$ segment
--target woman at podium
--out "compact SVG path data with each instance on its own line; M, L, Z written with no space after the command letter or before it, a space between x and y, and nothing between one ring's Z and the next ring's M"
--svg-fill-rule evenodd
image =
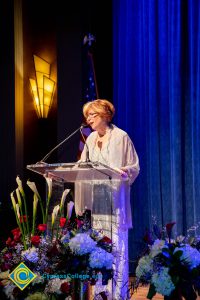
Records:
M128 299L128 229L132 227L132 219L130 201L130 187L139 173L139 159L132 141L126 132L111 123L115 112L115 109L112 103L107 100L102 99L98 99L87 103L83 107L83 114L92 131L86 140L80 161L83 162L88 161L95 164L99 163L111 169L119 175L119 179L108 179L105 175L105 180L93 180L91 184L84 187L83 193L83 185L79 186L76 193L78 198L75 205L76 211L80 212L86 208L91 209L92 219L92 227L103 231L105 235L109 236L112 240L114 246L113 253L115 257L114 267L114 277L112 281L108 286L103 286L99 281L95 287L95 293L98 294L103 290L110 294L110 300ZM92 199L88 204L88 198Z

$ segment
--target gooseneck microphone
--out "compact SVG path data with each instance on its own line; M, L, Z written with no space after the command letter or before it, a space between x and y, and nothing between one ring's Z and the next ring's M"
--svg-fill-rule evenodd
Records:
M51 154L51 153L61 146L61 145L67 141L74 135L79 131L81 132L82 128L87 127L88 125L84 123L83 122L79 128L78 128L68 136L62 141L57 145L50 151L38 162L37 163L37 164L44 163L48 158Z

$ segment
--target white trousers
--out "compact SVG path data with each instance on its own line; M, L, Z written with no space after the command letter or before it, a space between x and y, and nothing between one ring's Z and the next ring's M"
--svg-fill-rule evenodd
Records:
M102 285L102 281L100 277L92 290L93 295L93 299L97 300L98 299L102 299L98 296L103 290L106 294L109 300L125 300L130 299L128 292L129 277L128 256L128 229L121 229L115 221L115 217L114 216L112 222L105 224L105 217L101 216L93 215L93 228L99 230L103 230L104 234L112 239L113 246L112 253L114 256L114 261L113 266L114 274L113 279L109 281L107 285ZM110 229L107 228L110 227Z

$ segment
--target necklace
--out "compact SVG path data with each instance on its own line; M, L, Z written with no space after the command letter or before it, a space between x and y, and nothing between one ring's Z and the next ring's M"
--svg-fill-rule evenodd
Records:
M101 150L104 142L104 144L106 143L109 138L111 129L109 128L108 128L105 133L104 135L100 135L98 132L96 143L99 149Z
M95 140L94 140L92 149L91 150L91 160L96 162L100 162L105 164L109 166L109 153L110 141L112 133L113 127L114 126L110 125L106 132L110 134L107 135L107 141L103 141L104 143L103 145L99 144L99 146L98 145L98 132L96 132ZM98 147L100 146L102 147L100 148ZM100 141L101 143L101 140Z

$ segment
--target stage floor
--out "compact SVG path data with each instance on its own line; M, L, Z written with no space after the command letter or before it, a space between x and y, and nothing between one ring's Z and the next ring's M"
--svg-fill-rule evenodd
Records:
M138 290L134 292L131 298L131 300L144 300L148 299L146 298L148 291L148 287L139 287L141 288L137 289ZM156 294L153 299L154 300L162 300L165 298L162 295Z
M136 293L135 291L131 298L131 300L149 300L146 298L148 291L148 287L140 287L137 291ZM158 294L156 294L153 299L154 300L162 300L165 298L162 295ZM198 296L196 300L200 300L200 296L199 298Z

